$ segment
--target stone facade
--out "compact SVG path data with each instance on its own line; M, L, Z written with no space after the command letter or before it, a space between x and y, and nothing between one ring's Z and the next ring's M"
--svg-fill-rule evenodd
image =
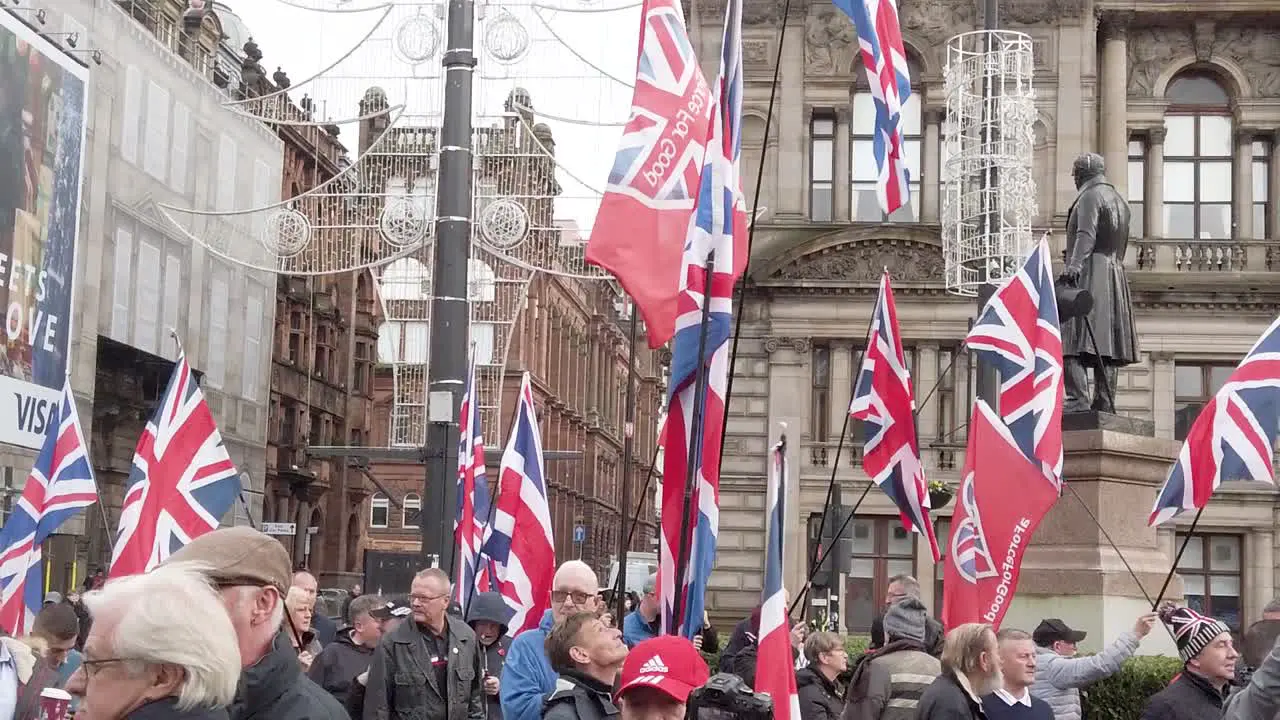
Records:
M178 351L167 330L174 328L202 385L233 462L247 477L246 494L253 517L261 517L270 385L269 329L273 320L275 277L219 260L168 222L157 208L162 203L180 207L215 207L221 199L243 208L280 200L282 143L266 126L221 108L225 93L213 82L212 64L198 60L217 46L223 32L215 15L196 19L184 35L181 11L168 16L170 35L161 35L116 4L76 0L49 10L49 31L79 32L83 43L100 52L101 65L93 65L72 347L72 384L77 394L94 401L81 412L110 528L103 528L102 514L91 509L77 554L81 575L86 563L106 562L134 449L145 422L163 391ZM223 519L228 523L245 523L245 508L238 506ZM73 573L69 555L53 566ZM257 242L246 234L235 242Z
M899 320L916 387L922 455L929 477L958 483L975 380L971 361L959 348L976 305L944 292L939 220L945 48L948 37L983 26L977 2L900 0L900 11L920 120L913 137L921 157L914 221L859 223L859 162L856 96L867 87L851 22L827 3L793 3L787 19L774 0L747 0L744 11L745 97L742 174L749 205L761 161L765 170L757 204L771 210L757 225L723 472L720 553L708 604L717 620L732 623L759 601L766 450L784 421L790 429L795 502L787 536L796 537L822 508L882 267L893 273ZM1095 150L1106 157L1110 180L1135 203L1136 230L1127 256L1143 359L1119 375L1120 412L1152 422L1165 454L1226 368L1237 363L1280 308L1275 271L1280 229L1280 27L1266 2L1085 2L1081 0L1002 1L1002 24L1034 38L1038 118L1034 164L1040 213L1035 222L1063 249L1065 218L1076 193L1069 170L1078 153ZM1182 566L1187 595L1206 594L1214 612L1247 625L1276 590L1274 494L1231 488L1221 491L1202 516ZM913 536L903 536L888 499L873 489L858 511L850 572L841 589L842 619L850 631L865 631L892 574L910 571L922 580L926 603L939 607L940 570ZM1170 165L1206 161L1204 149L1174 147L1169 116L1215 114L1226 177L1187 201ZM1126 547L1161 548L1163 568L1171 564L1176 532L1188 530L1189 516L1157 534L1144 528L1155 485L1127 496L1124 517L1103 520L1127 528ZM1206 77L1229 98L1210 111L1180 106L1166 97L1173 80ZM868 483L860 467L858 428L851 427L834 472L850 505ZM717 58L722 4L704 1L690 23L700 58ZM1219 211L1227 220L1193 236L1179 222L1186 204L1197 203L1201 219ZM803 542L787 552L787 585L802 588L807 564ZM777 103L767 138L765 120L776 59L780 61ZM1061 542L1097 547L1097 535L1084 528ZM938 512L940 536L948 533L949 506ZM815 193L831 199L820 213ZM788 33L778 58L781 22ZM1223 195L1210 209L1210 193Z

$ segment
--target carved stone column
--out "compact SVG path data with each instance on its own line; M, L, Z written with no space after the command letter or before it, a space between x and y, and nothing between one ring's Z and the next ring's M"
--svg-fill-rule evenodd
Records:
M920 209L920 218L923 223L939 223L941 159L940 127L943 121L945 113L943 109L927 109L924 114L924 136L922 166L923 179L921 197L916 200Z
M1253 236L1253 216L1252 209L1253 193L1252 170L1252 154L1253 130L1246 128L1237 128L1235 135L1235 143L1236 155L1234 172L1233 213L1235 220L1232 237L1237 240L1250 240Z
M833 185L833 221L842 222L850 220L850 202L851 198L850 183L851 172L850 167L851 158L850 153L851 136L850 121L851 110L848 106L837 109L836 114L834 152L835 158Z
M1145 235L1150 238L1164 238L1163 204L1164 200L1163 184L1164 180L1163 167L1164 163L1163 148L1167 131L1162 125L1149 130L1146 150L1145 175Z
M1271 156L1269 165L1268 192L1268 213L1270 220L1270 226L1269 239L1274 240L1280 237L1280 130L1271 137Z
M917 398L918 416L917 428L919 445L923 451L935 437L938 424L938 406L936 391L925 405L918 405L924 400L924 396L934 390L938 377L938 367L939 347L937 343L917 345L913 378L914 392ZM926 470L933 470L937 467L930 467L926 460ZM934 455L936 452L930 451L927 455Z
M830 356L831 370L829 426L833 435L842 427L849 409L848 402L850 397L854 374L859 369L854 363L861 358L850 342L840 342L831 344ZM829 438L816 439L817 440L829 440Z
M1108 177L1123 197L1127 197L1127 78L1127 28L1126 19L1123 15L1107 14L1100 22L1100 36L1103 44L1102 65L1099 70L1101 86L1101 109L1100 146L1106 166Z
M1174 438L1175 403L1175 379L1174 354L1167 352L1156 352L1151 354L1152 372L1152 407L1156 438Z

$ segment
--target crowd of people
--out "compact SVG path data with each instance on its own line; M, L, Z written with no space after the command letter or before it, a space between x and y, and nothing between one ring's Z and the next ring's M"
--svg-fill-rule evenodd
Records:
M281 543L250 528L229 528L200 536L149 573L111 581L95 578L86 592L65 597L50 592L29 636L0 641L0 720L40 720L40 693L55 687L71 693L76 720L678 720L714 671L739 677L749 691L755 680L759 610L735 625L714 669L701 651L719 647L719 637L708 621L694 640L659 634L656 578L650 578L617 623L589 565L569 560L555 572L550 605L537 627L508 637L509 608L497 593L477 593L459 608L448 575L436 568L417 573L406 597L386 598L352 592L334 619L317 610L317 581L310 573L294 570ZM790 632L802 720L1083 720L1081 691L1118 671L1160 620L1167 625L1183 662L1182 673L1148 701L1142 720L1272 720L1280 707L1280 606L1245 638L1255 649L1247 672L1241 672L1231 633L1224 623L1181 606L1142 616L1095 655L1077 654L1085 635L1058 618L1047 618L1031 631L964 623L945 632L920 600L919 583L908 575L892 578L883 611L874 621L872 649L851 659L840 635L795 623Z

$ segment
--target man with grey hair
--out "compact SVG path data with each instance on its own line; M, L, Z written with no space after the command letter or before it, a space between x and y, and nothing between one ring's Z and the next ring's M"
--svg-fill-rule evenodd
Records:
M231 621L242 664L240 687L230 711L231 720L346 720L348 714L336 700L304 675L292 644L282 628L285 616L285 595L291 584L292 574L288 554L278 540L247 527L217 529L197 538L170 556L162 566L188 564L205 576L218 591Z
M204 576L191 566L175 565L160 567L149 573L115 580L100 590L87 593L82 599L94 621L85 644L83 662L68 683L67 690L82 699L77 713L95 720L157 718L191 720L226 720L228 707L234 699L240 675L240 657L234 629L216 591Z
M594 571L581 560L570 560L561 565L553 578L550 609L546 611L538 627L526 630L513 639L503 673L500 696L504 720L541 720L544 698L556 688L557 674L552 668L545 652L545 641L549 632L568 617L581 612L598 612L598 580Z
M485 705L482 699L482 675L478 642L471 627L448 611L451 598L451 583L447 574L437 567L419 571L412 581L410 594L411 622L404 622L382 640L373 654L368 674L363 715L364 720L388 720L406 718L417 720L485 720Z
M657 573L647 576L642 589L642 593L638 606L624 617L622 627L623 639L628 648L632 648L640 642L657 636L661 630L659 620L661 604L656 594Z
M901 574L890 578L886 591L885 610L899 601L908 597L920 600L921 596L919 581L911 575ZM940 657L945 633L941 623L929 616L926 620L924 643L926 651L936 657ZM883 612L872 621L870 651L885 647L886 639L883 623L884 614Z

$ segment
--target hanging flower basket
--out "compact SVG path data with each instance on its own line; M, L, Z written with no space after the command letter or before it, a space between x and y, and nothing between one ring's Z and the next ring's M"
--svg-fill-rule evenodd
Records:
M953 490L948 486L943 483L930 483L929 491L930 507L935 510L942 508L951 502L954 496Z

